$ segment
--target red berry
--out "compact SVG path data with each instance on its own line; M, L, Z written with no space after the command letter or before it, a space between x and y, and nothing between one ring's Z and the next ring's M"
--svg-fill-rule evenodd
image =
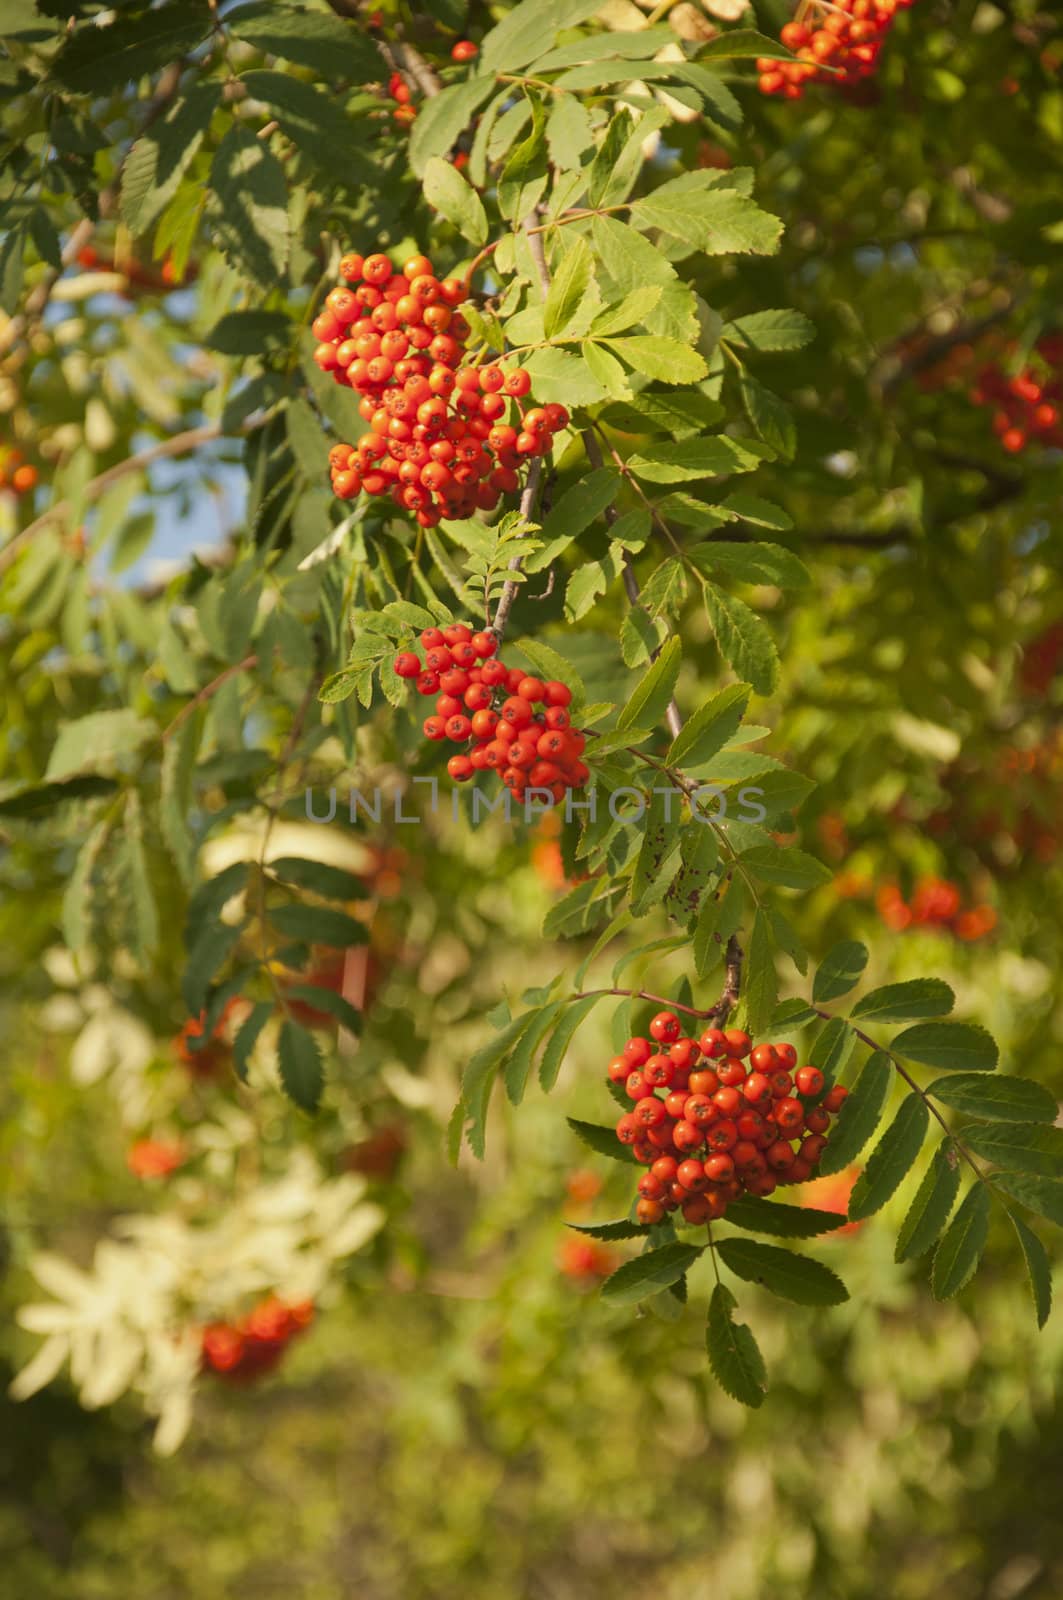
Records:
M395 659L395 672L399 678L415 678L419 676L421 671L421 663L411 650L400 650Z
M678 1017L673 1013L668 1011L664 1011L654 1016L649 1025L649 1033L656 1042L669 1044L673 1043L680 1037L681 1027Z
M798 1069L795 1075L796 1088L801 1095L816 1096L822 1092L825 1083L824 1074L817 1068L813 1066L806 1066Z
M748 1033L739 1029L726 1029L723 1036L727 1046L727 1054L737 1057L745 1057L751 1049L752 1041Z
M624 1047L623 1054L633 1067L642 1066L654 1052L650 1043L647 1039L640 1037L634 1037L629 1039Z
M463 63L473 59L479 54L478 46L472 41L463 39L456 42L451 49L451 57L455 62Z

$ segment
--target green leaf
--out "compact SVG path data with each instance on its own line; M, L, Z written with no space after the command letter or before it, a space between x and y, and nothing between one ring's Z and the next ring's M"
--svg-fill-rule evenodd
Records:
M725 1221L748 1231L780 1237L811 1238L835 1231L847 1225L845 1214L804 1206L795 1206L747 1195L728 1203Z
M656 1291L677 1282L700 1256L705 1248L678 1242L671 1242L623 1264L602 1284L601 1296L617 1306L634 1304Z
M543 935L547 938L560 937L571 938L587 932L615 913L618 901L624 896L625 885L593 877L577 885L546 913L543 923Z
M782 61L791 61L795 58L779 41L764 35L753 29L740 28L724 30L699 49L699 59L746 59L758 57Z
M151 125L134 143L122 165L120 204L122 221L134 236L145 233L174 197L183 178L202 143L214 112L221 103L222 84L210 82L196 85L174 105L165 117Z
M540 1064L539 1080L544 1092L550 1092L555 1085L569 1045L580 1025L601 997L596 995L575 1001L564 1008L560 1021L554 1031L545 1050Z
M802 562L790 552L775 544L763 542L729 543L711 539L689 551L689 557L699 571L710 574L721 572L732 579L757 584L773 584L785 589L801 588L808 584L811 577ZM736 508L753 505L770 511L765 502L753 500L752 496L733 494L719 506L705 508L707 512L732 513L741 516L749 514Z
M553 166L567 172L580 172L585 152L594 146L594 135L587 109L574 96L556 96L547 118L546 132L550 161Z
M894 1120L873 1151L851 1194L848 1214L851 1220L863 1220L877 1211L891 1198L914 1164L924 1141L929 1123L929 1112L921 1096L914 1091L905 1098Z
M619 1142L614 1128L603 1125L594 1124L569 1117L565 1119L569 1127L586 1146L600 1154L625 1164L638 1165L629 1147Z
M192 50L209 34L214 20L206 0L173 0L168 4L127 15L118 14L108 25L83 24L76 27L52 61L51 73L68 91L102 97L163 68Z
M1056 1179L1063 1178L1063 1128L1036 1123L1012 1123L966 1127L963 1132L963 1140L971 1151L1003 1169Z
M856 1036L845 1020L840 1018L831 1018L817 1038L809 1054L809 1062L823 1072L828 1082L833 1082L846 1064L856 1045Z
M631 219L642 230L656 228L694 246L705 255L740 253L772 254L777 250L782 232L782 221L763 210L751 199L732 190L719 187L717 174L689 172L661 185L632 204Z
M816 1004L822 1004L845 994L855 986L866 967L869 957L869 952L866 946L858 941L845 940L832 947L817 970L813 986L813 999Z
M657 335L637 335L620 338L610 338L604 341L610 350L638 372L651 379L677 385L697 383L708 375L708 366L698 351L677 341Z
M547 569L568 545L600 516L607 506L611 505L619 492L619 475L613 467L602 467L582 478L563 494L547 516L542 526L543 547L531 555L524 563L524 570L532 573Z
M943 1016L953 1009L956 997L948 984L937 978L923 978L883 986L871 991L858 1000L852 1009L852 1017L875 1021L896 1022Z
M303 1110L312 1114L318 1110L324 1087L324 1072L322 1059L317 1042L308 1030L286 1019L282 1024L279 1035L278 1052L281 1082L288 1097Z
M618 715L617 728L653 726L662 718L674 692L682 657L682 647L680 638L673 636L666 643Z
M642 824L643 836L631 882L631 909L637 917L643 915L664 898L679 866L682 827L677 792L671 789L666 793L652 795Z
M842 1106L821 1157L818 1174L825 1177L840 1172L857 1158L879 1125L891 1087L892 1069L889 1056L884 1051L876 1051L867 1060L854 1087Z
M76 953L83 949L92 939L94 924L94 877L110 832L110 823L105 820L94 825L79 849L74 866L63 893L61 923L64 937L69 948Z
M990 1121L1025 1123L1033 1122L1055 1123L1060 1109L1055 1096L1043 1085L1033 1080L1011 1076L985 1076L976 1073L936 1079L927 1088L928 1094L961 1113Z
M1052 1298L1052 1280L1050 1263L1042 1242L1022 1220L1013 1213L1009 1214L1020 1243L1026 1264L1038 1327L1043 1328L1051 1312Z
M610 405L600 419L610 426L624 432L639 434L662 430L677 441L696 437L717 424L725 414L720 404L697 391L681 394L663 394L645 390L634 395L626 402ZM648 291L635 289L626 299L631 300ZM656 286L652 286L655 295L659 292Z
M625 1219L610 1223L591 1225L582 1225L571 1223L565 1224L569 1229L583 1235L602 1241L608 1242L648 1236L648 1228Z
M301 942L322 944L340 948L365 944L368 939L368 932L364 925L344 913L327 908L303 904L287 904L271 908L268 914L270 923L286 937Z
M281 313L261 309L226 313L203 338L203 344L208 348L228 355L261 356L266 349L278 349L290 345L293 335L292 323ZM318 472L322 468L319 459Z
M577 238L562 260L554 275L545 303L543 315L544 329L547 339L555 338L567 329L584 303L593 279L593 260L590 249L583 239Z
M263 1029L272 1016L274 1008L272 1001L260 1001L254 1005L236 1034L233 1043L233 1065L237 1075L243 1082L247 1081L250 1058Z
M753 470L761 465L762 457L748 447L747 443L720 434L711 437L669 444L661 444L631 457L627 463L629 470L639 477L651 482L681 482Z
M309 983L290 985L286 991L286 999L301 1002L314 1010L325 1013L355 1035L361 1034L362 1016L355 1006L337 991L322 985ZM320 1026L314 1022L308 1026Z
M372 176L372 168L358 146L358 127L346 114L335 96L287 73L254 69L243 74L241 80L251 97L268 105L286 136L316 163L335 172L334 180L359 188ZM345 151L342 163L335 163L335 150L341 146Z
M931 1287L934 1297L939 1300L951 1298L960 1292L976 1270L988 1237L989 1196L984 1184L975 1183L968 1192L940 1243L935 1254L931 1278Z
M154 724L139 716L130 708L91 713L62 726L50 755L44 776L48 784L69 778L76 774L115 766L124 757L133 755L156 736L157 730Z
M763 910L757 909L748 943L743 978L743 998L749 1030L756 1035L766 1027L776 1004L778 987L774 947L769 921Z
M780 310L761 311L740 317L724 325L720 334L721 339L735 346L755 351L790 351L802 348L815 338L816 329L811 320L797 310Z
M432 207L455 226L464 238L477 246L482 246L488 238L488 227L486 215L480 196L470 185L452 163L440 157L433 156L427 161L423 181L424 197Z
M517 1105L522 1101L536 1051L546 1034L565 1007L566 1001L558 1000L542 1008L533 1018L518 1040L504 1067L504 1082L507 1096L512 1104Z
M773 692L779 677L779 659L771 632L758 615L742 601L705 582L703 589L706 611L721 654L740 678L746 680L758 694L767 695Z
M158 943L159 919L149 873L143 833L143 813L138 792L130 789L127 794L125 808L125 877L131 904L134 952L143 966Z
M269 873L280 881L328 898L341 901L355 900L366 897L365 884L352 873L321 861L295 857L277 857L266 863Z
M266 146L244 127L235 123L220 143L211 168L211 187L217 202L214 219L220 247L232 264L266 289L274 289L285 276L288 254L287 183L283 168Z
M227 31L263 52L311 69L316 76L361 84L372 82L381 76L381 57L364 26L331 14L294 5L279 4L274 0L260 0L260 3L242 5L226 12L224 22Z
M761 1406L767 1390L767 1375L763 1360L753 1334L747 1325L735 1322L732 1316L737 1304L735 1297L725 1285L717 1284L710 1299L706 1336L707 1351L712 1372L726 1394L743 1404L755 1408Z
M892 1052L924 1065L945 1070L988 1072L996 1067L999 1054L997 1045L990 1034L979 1025L953 1022L919 1024L906 1030L894 1038L890 1047Z
M527 218L545 191L547 179L548 153L545 135L546 117L542 103L538 96L529 90L526 95L532 114L531 132L511 151L497 184L498 210L516 226Z
M765 844L743 851L738 858L745 869L766 883L797 889L811 889L831 882L833 876L829 869L813 857L797 848Z
M58 806L77 800L98 798L114 794L118 786L116 779L94 774L84 774L59 781L44 783L0 796L0 817L9 817L14 819L29 818L50 813Z
M425 100L418 110L418 116L411 129L407 149L409 164L416 177L423 178L429 160L434 156L445 157L469 125L480 107L496 90L496 82L493 76L484 75L469 78L458 84L443 89L440 93Z
M195 940L188 952L187 963L182 985L182 993L190 1013L196 1016L205 1007L212 979L232 953L243 932L243 923L232 925L218 923L207 925Z
M998 1171L992 1175L992 1183L995 1188L1013 1198L1045 1218L1063 1227L1063 1181L1017 1173Z
M935 1243L951 1214L960 1186L958 1158L950 1140L944 1140L937 1149L899 1231L894 1258L899 1263L922 1256Z
M776 394L747 373L741 373L739 380L739 389L745 411L756 432L782 460L789 461L793 459L797 445L796 427L789 407Z
M462 1074L462 1101L468 1122L466 1134L471 1151L477 1159L483 1160L485 1148L485 1126L488 1103L498 1069L525 1031L532 1025L537 1013L529 1010L511 1021L468 1060Z
M492 74L514 72L539 56L552 45L556 34L564 28L575 26L600 8L589 0L538 0L534 8L515 7L485 35L481 46L480 63L483 70Z
M606 307L596 316L587 332L592 336L597 337L614 334L641 323L660 300L662 286L650 284L633 290L616 303Z
M719 1242L715 1247L720 1260L741 1279L758 1284L769 1292L798 1304L820 1306L841 1304L850 1297L837 1273L820 1262L793 1252L742 1238L729 1238Z
M610 279L618 294L622 295L649 284L660 285L660 299L646 318L645 325L652 332L692 344L696 342L698 329L695 298L691 289L680 281L675 270L660 251L636 229L607 216L595 216L591 226L593 246L599 262L599 282L604 274ZM639 143L638 164L642 166L641 143L646 122L642 122L635 137Z

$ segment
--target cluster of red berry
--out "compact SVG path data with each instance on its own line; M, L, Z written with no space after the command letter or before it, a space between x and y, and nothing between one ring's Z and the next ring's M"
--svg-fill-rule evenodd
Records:
M883 922L893 931L901 931L914 926L928 926L948 929L961 939L970 942L980 939L992 931L997 921L996 911L986 903L964 910L962 893L956 883L931 876L919 881L908 903L896 884L885 885L877 892L876 905Z
M590 774L581 759L586 737L572 726L568 708L573 696L562 681L543 681L516 668L509 668L497 657L498 639L491 630L474 632L464 623L426 630L419 637L425 652L424 663L414 651L401 651L393 662L398 677L415 680L418 693L437 696L436 711L423 725L426 738L433 741L448 740L467 748L447 761L448 774L458 782L468 781L479 770L495 770L517 799L531 787L559 802L568 790L583 786Z
M1046 335L1034 346L1039 362L1038 370L1029 364L1013 376L995 362L982 367L970 392L971 403L993 409L992 426L1004 449L1011 453L1022 452L1031 441L1057 448L1063 447L1063 382L1058 375L1063 367L1063 335Z
M758 58L759 88L763 94L795 100L803 96L805 83L818 82L843 87L853 86L874 74L880 53L898 12L911 6L915 0L831 0L829 5L816 0L801 5L796 18L781 29L780 40L799 57L794 63Z
M408 125L414 121L418 114L417 107L414 103L411 88L403 77L397 72L392 74L388 82L388 95L396 104L392 115L395 121ZM453 61L462 64L473 60L479 53L478 46L472 41L463 39L457 41L451 48L450 54ZM368 26L373 27L372 19Z
M209 1325L202 1330L202 1368L230 1381L239 1382L251 1381L276 1367L290 1341L309 1327L315 1313L311 1301L288 1305L271 1295L259 1303L244 1317L235 1322L217 1322Z
M166 254L157 269L151 265L146 265L130 254L120 254L113 251L102 253L92 245L81 248L77 255L77 263L87 271L97 270L121 275L126 280L126 288L164 293L193 281L198 275L198 268L190 262L180 274L171 256Z
M36 467L26 463L20 450L13 446L0 446L0 491L8 490L16 496L28 493L35 487L38 481L38 472Z
M317 366L362 395L358 408L370 427L354 446L338 443L329 454L333 490L341 499L389 494L398 508L414 512L421 527L432 527L444 518L459 519L496 507L502 495L520 488L519 468L528 458L549 453L554 434L567 425L570 415L562 405L523 406L532 384L526 370L461 364L470 327L456 308L466 297L465 284L457 278L438 280L427 257L414 256L396 273L388 256L380 253L344 256L339 266L346 285L332 290L314 324Z
M742 1195L770 1196L779 1184L804 1182L813 1176L825 1145L831 1118L846 1100L847 1090L838 1084L826 1089L824 1074L815 1066L796 1067L797 1052L789 1043L754 1045L744 1030L707 1028L698 1040L684 1036L675 1013L664 1010L650 1021L649 1038L634 1036L608 1065L609 1081L622 1087L634 1106L616 1123L617 1136L649 1170L638 1181L637 1220L652 1225L679 1207L687 1223L700 1224L724 1217L728 1204Z

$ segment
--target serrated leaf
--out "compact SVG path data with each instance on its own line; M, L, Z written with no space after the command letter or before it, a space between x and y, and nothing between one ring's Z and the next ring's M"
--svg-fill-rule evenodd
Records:
M774 1009L777 998L777 977L773 942L768 919L762 909L758 908L747 945L742 987L748 1028L755 1035L761 1032L766 1025Z
M682 657L682 646L679 638L673 636L666 643L618 715L617 728L653 726L662 718L674 692Z
M775 544L764 542L729 543L721 540L710 539L688 551L689 558L700 572L711 574L721 573L730 578L754 584L772 584L784 589L803 588L810 580L810 575L801 561L790 552ZM705 506L706 514L716 512L730 516L735 502L747 507L751 502L768 510L766 502L753 502L753 496L731 495L717 507Z
M675 767L693 766L708 761L727 744L737 731L747 706L751 689L748 684L734 684L725 688L700 707L688 720L671 745L667 757L667 765Z
M201 145L215 110L221 103L221 82L197 84L175 104L164 118L154 123L135 141L122 165L120 204L122 221L134 236L145 233L174 197L183 178Z
M1063 1227L1063 1181L1012 1172L996 1171L992 1176L993 1187L1010 1196L1045 1218Z
M854 1087L843 1104L829 1136L818 1167L818 1174L825 1177L841 1171L857 1158L878 1127L888 1098L892 1082L892 1068L889 1057L884 1051L876 1051L867 1060Z
M936 1299L943 1300L954 1297L964 1287L976 1270L988 1237L989 1196L984 1184L975 1183L968 1192L942 1239L935 1254L931 1280L932 1293Z
M764 695L772 693L778 681L779 659L771 632L760 618L742 601L705 582L703 590L707 614L721 654L740 678L748 682L757 693Z
M654 335L637 335L620 338L608 338L603 341L612 352L641 374L653 380L678 385L684 385L699 382L708 375L708 366L698 351L677 341Z
M596 520L615 499L619 489L619 474L611 467L602 467L582 478L563 494L547 516L542 526L543 547L525 561L525 571L534 573L547 568L574 539Z
M1038 1327L1043 1328L1051 1312L1052 1298L1052 1283L1051 1268L1047 1254L1041 1241L1021 1218L1009 1212L1012 1224L1019 1239L1027 1269Z
M583 1225L571 1223L565 1224L569 1229L583 1235L607 1242L648 1236L649 1228L622 1218L612 1223Z
M720 187L717 173L688 172L660 186L634 203L631 209L632 221L642 229L656 228L694 246L706 255L737 253L771 254L777 251L782 232L781 220L760 208L752 199L733 190Z
M815 858L796 848L770 844L756 846L742 852L738 858L745 869L766 883L796 889L810 889L824 885L832 880L831 871Z
M113 795L119 786L116 779L97 774L86 774L35 785L0 796L0 817L20 819L49 814L57 807L77 800L98 798Z
M946 1140L937 1148L901 1227L895 1248L894 1259L899 1263L922 1256L935 1243L951 1214L960 1186L958 1158L950 1141Z
M362 1026L361 1014L354 1005L336 990L317 984L292 984L286 988L286 999L300 1002L312 1010L324 1013L355 1035L360 1034ZM309 1022L308 1026L312 1027L320 1024Z
M539 1081L544 1091L549 1092L554 1087L567 1050L574 1035L585 1018L597 1003L600 996L594 995L574 1002L565 1007L561 1017L544 1051L539 1070Z
M682 826L678 801L680 797L677 790L669 789L663 794L655 793L651 799L642 822L643 836L631 882L631 909L637 917L643 915L663 899L679 867Z
M843 1018L831 1018L816 1039L809 1053L809 1062L823 1072L828 1083L833 1082L846 1064L856 1045L856 1035Z
M406 151L411 169L418 178L423 178L428 161L434 156L443 157L453 148L459 137L468 127L479 108L496 91L495 77L486 75L468 78L461 83L444 88L440 93L425 100L418 110L418 116L411 129Z
M696 301L692 290L680 281L675 270L660 251L636 229L607 216L595 216L591 226L593 244L599 263L599 281L605 273L621 296L647 284L660 285L661 297L646 319L647 329L664 336L692 343L697 339ZM640 146L646 124L643 120L635 136ZM637 160L642 167L641 148Z
M725 1266L743 1280L758 1284L770 1292L798 1304L821 1306L841 1304L849 1298L847 1290L838 1275L822 1263L791 1251L741 1238L729 1238L716 1243L716 1252Z
M544 1037L566 1005L565 1001L557 1000L540 1009L519 1038L504 1066L503 1077L507 1096L513 1105L521 1104L536 1051Z
M756 432L783 461L793 460L797 445L796 428L791 410L774 392L744 371L739 378L739 389L745 411Z
M85 771L94 771L114 765L122 758L134 754L155 737L157 730L153 723L139 716L132 709L125 708L90 713L61 727L48 761L44 776L47 783L58 782Z
M835 1231L847 1225L847 1218L842 1214L811 1207L790 1205L744 1194L740 1199L728 1203L726 1221L746 1230L778 1237L811 1238Z
M233 1043L233 1065L237 1075L243 1082L247 1081L250 1058L256 1044L266 1024L273 1015L274 1007L272 1001L260 1001L253 1006L236 1033Z
M738 318L724 325L720 335L721 339L738 347L755 351L788 351L800 349L812 341L816 334L815 324L799 311L780 309L756 312Z
M623 1264L602 1284L601 1296L617 1306L635 1304L649 1295L678 1281L703 1252L704 1248L677 1242L671 1242Z
M953 1109L984 1120L1021 1123L1054 1123L1058 1117L1060 1108L1055 1096L1044 1086L1033 1080L1009 1076L984 1076L980 1074L959 1074L937 1079L928 1086L927 1093Z
M272 907L267 915L272 926L286 937L299 942L322 944L340 948L365 944L368 940L368 932L364 925L344 913L329 908L303 904L289 904Z
M364 883L352 873L324 862L305 858L287 856L274 858L266 863L269 873L280 881L331 899L346 901L364 898L366 892Z
M659 301L661 294L661 286L651 284L634 289L619 301L605 308L596 315L588 330L589 336L598 337L619 333L642 322Z
M186 968L182 984L182 993L190 1013L196 1016L204 1008L212 980L234 950L243 932L243 924L208 923L192 944L188 952Z
M510 1052L538 1014L534 1011L528 1011L514 1019L477 1051L467 1062L462 1073L462 1103L467 1121L466 1136L473 1155L479 1160L483 1159L485 1148L485 1128L487 1109L491 1091L499 1069Z
M878 1211L892 1196L912 1168L924 1141L929 1123L929 1113L922 1096L913 1091L904 1100L894 1120L873 1151L851 1194L848 1213L850 1220L862 1220Z
M613 1127L590 1123L569 1117L565 1119L569 1127L585 1145L596 1152L614 1160L630 1165L638 1164L629 1147L620 1143Z
M354 21L300 6L279 4L274 0L260 0L260 3L241 5L225 13L225 28L235 36L265 53L312 69L316 76L359 83L373 82L381 74L381 59L371 37Z
M317 1042L308 1030L286 1019L281 1025L278 1044L278 1057L281 1082L287 1096L303 1110L312 1114L318 1110L324 1087L324 1071L322 1059Z
M707 1350L712 1371L720 1385L730 1397L750 1407L760 1407L767 1391L767 1375L763 1360L751 1330L744 1324L735 1322L733 1316L737 1301L726 1285L718 1284L714 1289L709 1306L706 1337Z
M753 29L739 28L724 30L702 47L699 52L700 59L745 59L757 57L781 61L792 61L795 57L777 41Z
M933 1022L916 1025L895 1036L890 1047L892 1052L924 1065L945 1070L985 1072L993 1071L1000 1055L995 1041L985 1029L976 1024L953 1022Z
M966 1127L963 1132L963 1141L971 1151L1002 1169L1056 1179L1063 1178L1063 1128L1036 1123L1009 1123Z
M946 1015L954 1006L955 996L949 985L937 978L926 978L882 986L861 997L853 1007L852 1017L876 1021L899 1022Z
M544 918L542 931L545 938L561 937L570 938L587 932L615 913L619 901L625 893L625 885L613 883L609 880L592 877L579 884L550 909Z
M485 211L479 195L450 161L434 156L427 161L423 179L423 191L427 203L454 225L465 239L477 246L482 246L488 238L488 225Z
M127 15L117 14L107 26L83 23L75 28L52 61L51 73L66 88L76 94L106 95L183 57L209 34L214 20L206 0L175 0L171 3Z
M590 249L584 240L577 238L562 259L553 277L543 312L544 331L547 339L554 339L569 326L586 299L593 277L593 260Z
M763 459L760 454L748 448L748 443L722 435L715 435L710 437L654 446L629 458L627 468L637 476L651 482L667 483L688 481L754 470L760 465Z
M231 262L264 288L273 289L285 278L288 255L287 185L283 168L267 147L242 125L234 124L220 143L211 168L211 187L217 202L213 220L221 248Z
M813 987L813 999L816 1004L822 1004L845 994L855 986L865 970L869 957L869 950L860 941L840 941L828 953L816 972Z

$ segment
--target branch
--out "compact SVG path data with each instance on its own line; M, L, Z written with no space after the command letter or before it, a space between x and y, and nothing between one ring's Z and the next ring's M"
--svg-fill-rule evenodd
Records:
M94 502L113 484L157 460L181 455L202 445L224 436L219 424L206 424L158 442L110 468L87 483L83 491L83 498L88 503ZM24 544L52 522L63 519L72 509L70 500L60 500L53 503L23 529L14 535L0 552L0 574L7 570ZM244 426L244 433L264 424L257 422Z
M231 678L245 671L253 670L258 664L258 654L250 654L244 660L225 669L194 696L162 731L161 741L164 745L178 732L180 728L198 708L209 701L223 686Z

